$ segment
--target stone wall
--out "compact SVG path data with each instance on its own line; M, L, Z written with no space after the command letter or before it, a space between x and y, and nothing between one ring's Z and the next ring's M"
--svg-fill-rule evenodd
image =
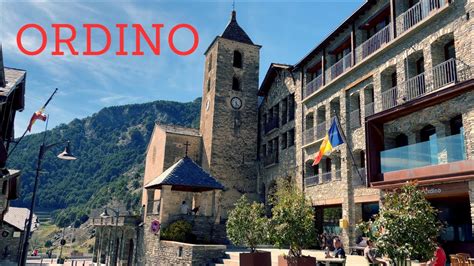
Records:
M8 224L3 223L0 228L0 265L4 261L17 262L20 256L19 251L19 247L22 242L23 232L18 231L17 229ZM4 258L4 252L6 251L7 256ZM4 236L4 234L8 236Z
M226 246L222 245L199 245L183 243L179 242L167 241L160 241L159 245L159 249L158 256L154 257L153 259L155 263L149 265L204 265L212 263L217 261L225 256Z

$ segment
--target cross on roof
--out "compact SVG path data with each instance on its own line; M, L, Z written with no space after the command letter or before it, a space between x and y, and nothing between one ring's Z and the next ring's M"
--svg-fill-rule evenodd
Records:
M235 0L233 0L232 6L232 10L235 11Z
M191 145L187 140L185 144L184 143L185 149L185 157L189 156L188 155L188 147Z

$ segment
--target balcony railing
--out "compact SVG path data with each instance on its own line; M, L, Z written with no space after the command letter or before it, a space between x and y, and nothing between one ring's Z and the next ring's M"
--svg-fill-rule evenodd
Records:
M319 175L313 175L315 176L306 177L304 181L306 187L311 186L313 186L319 184Z
M278 128L279 124L279 120L277 116L276 116L272 118L265 124L265 134L271 131L276 128Z
M334 64L328 69L327 69L325 73L326 77L326 82L329 82L333 80L340 75L349 69L352 65L352 53L348 53L348 54L344 56L344 57Z
M406 83L401 84L405 86L406 96L406 100L411 100L419 97L427 93L427 87L425 83L425 75L426 74L422 73L420 74L409 79L405 82Z
M367 103L365 106L365 117L367 117L374 114L374 102L370 102L372 103Z
M350 112L350 126L352 129L355 128L360 127L361 123L360 118L360 109L357 109Z
M360 45L356 48L356 62L360 62L361 61L370 55L384 46L393 39L393 36L391 28L391 24L389 24L383 28L374 35Z
M471 68L468 66L462 70L462 74L463 75L458 75L461 71L458 71L456 66L457 62L455 59L450 59L440 64L439 64L431 69L432 76L428 79L425 74L426 72L418 75L409 79L403 83L384 92L382 92L382 110L386 110L396 106L404 102L412 100L444 87L447 85L455 83L459 81L459 76L463 76L462 80L472 78Z
M438 139L435 135L431 140L384 151L381 152L381 165L382 173L407 169L411 169L426 166L443 164L467 159L466 158L466 151L464 141L464 133L462 129L460 134L439 138Z
M323 183L330 182L332 178L332 172L326 172L321 174L322 180Z
M265 155L263 162L265 167L266 166L272 165L278 163L278 153L274 152L270 154L269 153L266 157Z
M354 172L352 175L352 182L353 186L361 186L359 185L365 186L366 184L366 169L364 168L354 168ZM359 173L359 174L356 172L357 170Z
M442 7L446 4L446 0L420 0L419 2L397 17L396 22L397 20L397 36L403 33L411 28L423 20L438 9Z
M389 89L383 92L382 93L382 109L385 110L394 107L398 105L398 90L397 86L394 87Z
M304 131L303 140L303 144L305 145L311 143L315 141L314 127L310 127L312 128L308 128Z
M319 89L323 85L322 80L322 74L321 74L308 83L307 84L304 91L304 98L308 97L310 95Z
M341 175L341 170L339 169L335 171L334 172L334 177L333 175L334 180L341 180L342 176Z
M452 83L455 83L457 79L456 66L456 60L453 58L450 59L442 63L435 66L432 71L433 77L433 86L434 90L438 89Z
M319 123L316 127L316 139L319 139L324 138L327 132L326 131L326 126L327 122L321 122L323 123Z

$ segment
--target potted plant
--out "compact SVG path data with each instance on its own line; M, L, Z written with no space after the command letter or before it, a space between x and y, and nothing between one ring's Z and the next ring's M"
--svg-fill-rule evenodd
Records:
M289 252L287 256L279 256L278 261L278 265L293 265L297 266L302 265L310 265L314 266L316 263L316 258L302 255L302 249L310 247L316 240L316 234L314 226L314 212L311 203L299 189L289 180L283 179L277 180L277 189L272 200L273 205L271 223L271 242L280 248L285 247L289 247Z
M228 219L226 227L228 237L235 245L239 245L247 247L250 249L250 253L240 253L240 265L250 266L254 265L271 266L271 252L256 251L256 246L265 242L267 238L268 220L265 215L265 210L263 204L255 203L257 202L250 203L244 194L235 204L235 208L229 213Z
M375 216L373 221L365 222L358 225L358 229L374 240L380 253L387 255L399 265L405 265L410 264L407 259L425 262L432 258L436 249L436 244L434 240L439 235L441 228L441 224L437 219L437 210L433 208L425 198L425 192L417 188L416 184L409 183L397 190L387 193L380 210L379 214Z

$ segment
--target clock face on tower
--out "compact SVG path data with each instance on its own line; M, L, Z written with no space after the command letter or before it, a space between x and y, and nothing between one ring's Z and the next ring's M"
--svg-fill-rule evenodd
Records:
M233 97L231 100L231 104L232 108L236 109L237 110L241 108L242 107L242 103L241 99L237 97Z

